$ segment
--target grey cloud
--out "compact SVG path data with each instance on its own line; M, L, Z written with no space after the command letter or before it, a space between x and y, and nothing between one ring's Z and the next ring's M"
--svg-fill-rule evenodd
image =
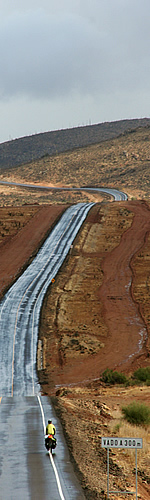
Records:
M0 99L16 96L24 95L34 98L49 98L66 96L75 90L82 95L88 95L111 92L115 90L123 91L127 88L132 90L136 88L148 88L150 72L149 59L150 43L149 21L148 14L150 10L150 5L148 1L144 3L140 0L93 0L92 4L83 0L78 7L79 11L73 14L68 13L69 3L65 2L67 11L50 15L49 9L41 9L12 12L1 20L0 33L0 58L1 62L0 83Z
M24 93L35 95L53 95L65 93L75 87L80 87L90 80L90 86L92 81L92 75L94 68L94 62L96 57L98 42L98 36L90 25L79 18L68 16L56 16L47 17L43 11L38 11L21 16L20 14L3 24L1 28L0 39L1 52L0 56L1 60L1 75L0 82L1 94L8 95L19 93Z

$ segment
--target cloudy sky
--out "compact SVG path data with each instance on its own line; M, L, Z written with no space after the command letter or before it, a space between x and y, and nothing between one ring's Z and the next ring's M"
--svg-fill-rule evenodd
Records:
M116 120L127 118L150 117L150 0L0 0L0 142L19 137L52 130Z

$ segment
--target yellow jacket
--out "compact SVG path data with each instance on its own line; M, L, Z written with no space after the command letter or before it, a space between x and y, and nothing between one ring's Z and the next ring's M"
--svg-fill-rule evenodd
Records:
M55 426L51 423L52 424L48 424L46 427L46 432L47 436L49 434L55 435L55 430L56 432Z

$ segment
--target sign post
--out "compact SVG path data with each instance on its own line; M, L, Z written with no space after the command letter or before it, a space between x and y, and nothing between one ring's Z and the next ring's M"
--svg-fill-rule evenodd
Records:
M107 497L109 500L109 493L116 494L136 494L136 500L137 500L137 449L142 449L143 445L143 441L142 438L128 438L106 437L102 437L101 440L101 445L103 448L107 448ZM134 492L128 491L130 490L124 491L110 491L109 488L109 450L110 448L135 449L135 454L136 474L136 491Z

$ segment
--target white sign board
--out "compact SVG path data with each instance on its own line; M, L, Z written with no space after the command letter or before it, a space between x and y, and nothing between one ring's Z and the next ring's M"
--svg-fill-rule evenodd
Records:
M143 445L143 441L142 438L133 438L109 437L102 437L101 440L101 446L104 448L125 448L142 449Z

